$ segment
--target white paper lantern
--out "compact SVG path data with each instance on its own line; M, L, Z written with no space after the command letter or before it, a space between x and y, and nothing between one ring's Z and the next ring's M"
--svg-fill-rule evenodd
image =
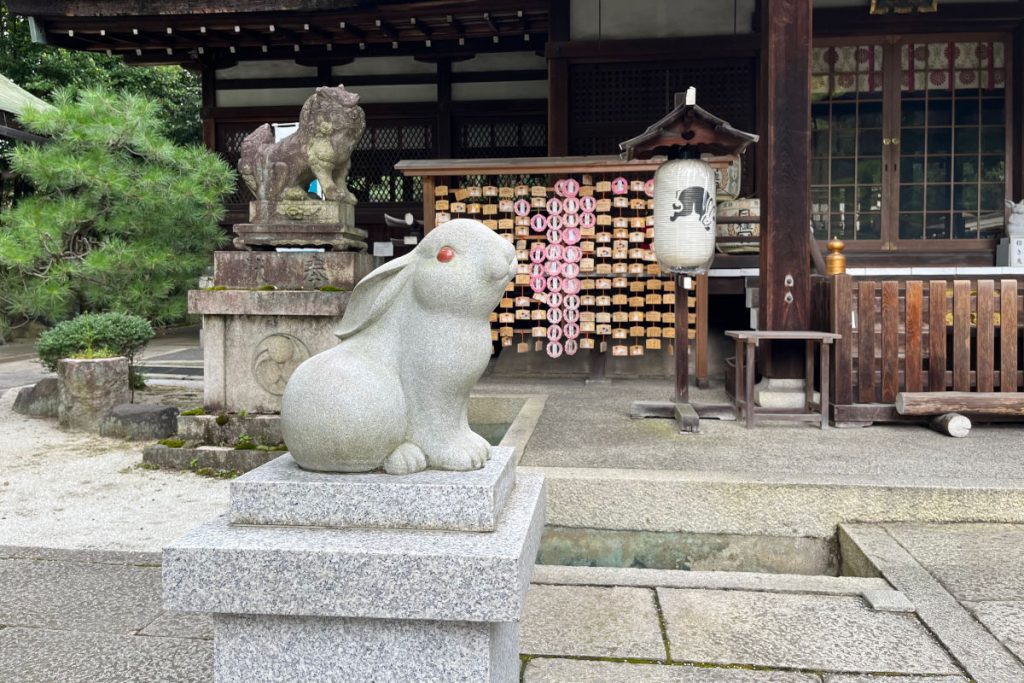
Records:
M664 162L655 173L654 250L663 270L674 273L696 274L706 272L715 256L716 214L715 191L716 187L714 170L708 163L697 159L675 159Z

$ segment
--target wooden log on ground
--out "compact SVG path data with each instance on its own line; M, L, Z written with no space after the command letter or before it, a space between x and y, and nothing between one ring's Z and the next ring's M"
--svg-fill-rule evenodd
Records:
M940 433L953 437L959 438L966 437L969 433L972 425L970 419L964 415L954 412L935 416L929 419L928 425L934 430Z
M923 416L936 415L953 412L976 414L985 414L1015 416L1024 416L1024 393L980 392L900 392L896 398L896 411L901 415L919 415Z

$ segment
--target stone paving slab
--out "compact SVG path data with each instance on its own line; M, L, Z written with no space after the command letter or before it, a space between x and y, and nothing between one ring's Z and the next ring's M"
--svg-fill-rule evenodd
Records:
M666 624L672 658L677 661L747 665L819 671L927 674L949 674L959 672L954 664L918 621L912 615L872 611L860 598L681 589L657 589Z
M968 679L962 676L881 676L850 674L825 674L823 683L968 683Z
M868 563L914 603L919 617L944 645L971 677L984 683L1021 683L1024 679L1024 666L957 601L886 529L880 526L858 524L840 525L840 540L844 558L850 557L858 567Z
M213 636L213 621L210 614L164 611L155 620L139 632L140 635L160 637L170 637L212 640Z
M997 639L1020 659L1024 660L1024 601L989 601L976 603L965 603L966 607L972 611L975 616Z
M818 675L790 672L742 670L738 669L696 667L684 665L644 664L537 658L532 660L525 666L524 683L658 683L822 683ZM912 683L906 679L900 679L905 683Z
M23 683L134 683L143 682L176 683L193 683L212 680L213 649L210 642L198 640L118 635L84 632L18 628L0 629L0 681Z
M520 652L524 654L635 658L661 660L667 657L654 600L654 593L651 589L623 587L584 587L531 585L527 598L522 624Z
M119 634L133 633L153 621L161 613L160 596L161 575L160 568L58 561L0 560L0 625L75 630Z
M955 597L960 601L1024 600L1024 525L1000 524L886 524L885 528L911 555Z

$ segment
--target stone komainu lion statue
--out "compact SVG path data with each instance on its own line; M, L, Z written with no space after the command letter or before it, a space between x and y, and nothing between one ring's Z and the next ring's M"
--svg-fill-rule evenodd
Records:
M365 130L365 115L358 103L359 95L345 90L343 86L319 88L302 106L297 132L277 143L270 124L264 124L247 136L242 143L238 171L258 200L307 199L307 189L314 178L318 181L327 200L355 202L355 197L347 190L346 181L351 162L350 154Z

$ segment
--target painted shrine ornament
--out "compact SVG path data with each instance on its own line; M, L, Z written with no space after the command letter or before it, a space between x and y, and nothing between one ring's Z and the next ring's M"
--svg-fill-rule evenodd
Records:
M570 226L566 228L562 234L562 239L566 245L575 245L581 240L581 232L579 228Z
M594 228L596 225L596 218L595 214L591 213L584 213L580 215L580 223L583 228Z
M555 194L560 197L565 197L565 179L560 179L555 182L554 187Z
M548 228L556 230L560 230L563 224L562 217L556 214L548 216L547 223Z
M545 232L548 228L548 218L542 214L535 214L530 220L530 226L533 231L537 233Z
M568 178L563 181L563 195L570 198L575 197L578 195L580 188L580 184L575 178Z
M713 168L706 162L695 159L675 159L664 162L655 174L654 241L654 251L663 270L674 273L696 274L706 272L714 258L716 225L715 178Z
M571 356L576 354L579 348L578 342L574 339L567 339L564 344L564 350L565 354Z
M592 213L596 210L597 200L591 195L581 197L580 202L580 206L581 210L585 213Z
M557 307L561 306L563 302L563 298L561 294L556 292L554 292L548 295L547 300L548 305L553 307Z
M563 256L564 260L569 263L579 263L582 257L582 250L577 246L566 246Z
M552 197L552 198L548 200L546 206L547 212L552 215L557 215L562 213L563 208L562 201L556 197Z
M531 248L529 255L530 261L535 264L543 263L547 257L545 245L536 242Z
M563 236L561 231L554 228L548 230L546 237L549 243L554 244L560 244L563 240Z
M529 202L525 199L519 199L513 204L514 212L517 216L525 217L530 214L531 207Z
M655 180L652 178L646 181L644 185L644 192L647 197L654 197Z
M562 217L563 227L567 229L578 227L580 220L579 216L575 214L566 214Z
M543 293L546 288L546 279L542 276L538 275L533 277L530 282L531 290L536 293Z
M578 294L581 288L580 280L575 278L570 278L563 281L560 288L566 295L574 295Z
M549 341L546 347L546 352L549 357L554 358L558 358L562 355L563 349L562 344L557 341Z
M580 206L579 200L574 197L567 197L562 204L562 211L566 214L575 214L579 212Z
M629 191L629 181L625 178L620 176L611 181L611 190L613 195L626 195Z

